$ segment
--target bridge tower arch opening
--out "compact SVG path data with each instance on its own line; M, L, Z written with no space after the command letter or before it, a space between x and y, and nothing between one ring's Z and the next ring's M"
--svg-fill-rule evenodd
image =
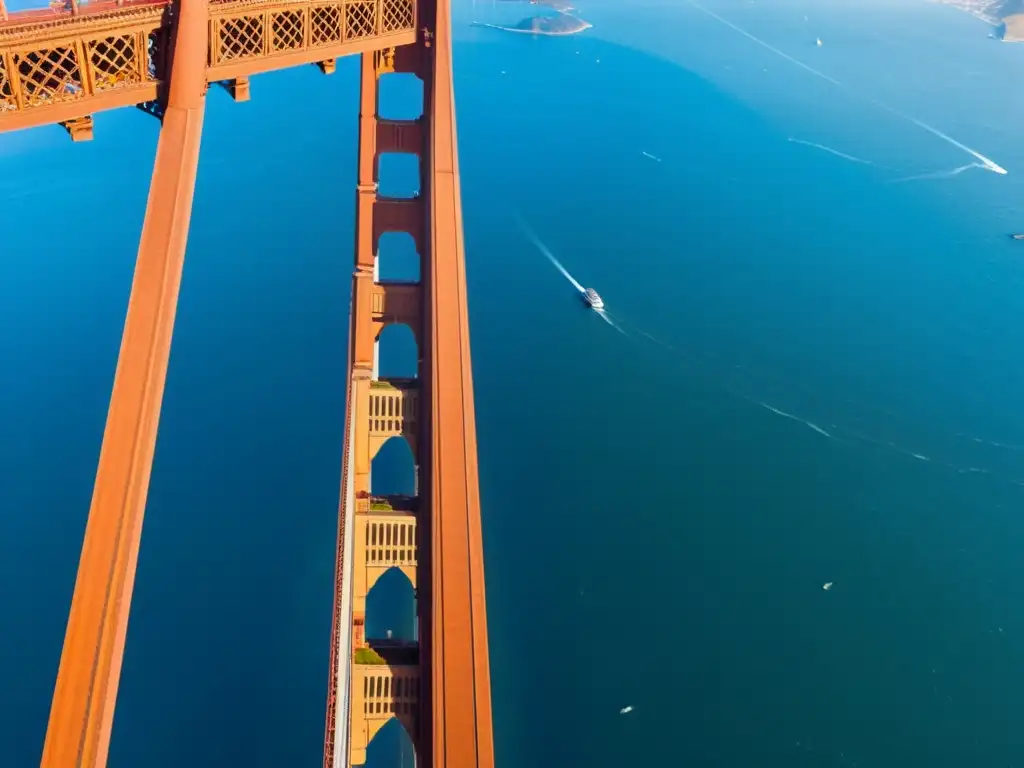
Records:
M370 489L371 498L397 496L415 496L417 481L418 464L409 437L399 434L389 437L383 441L371 460Z
M394 717L385 722L374 735L367 746L365 768L414 768L418 762L415 745L409 731L409 726L398 717Z
M391 544L378 543L375 548L378 555L404 558L401 563L387 567L367 564L367 583L368 589L365 606L365 640L371 647L412 643L418 641L417 610L414 580L416 576L415 541L407 537L415 534L415 524L399 521L395 523L377 523L376 530L377 537L389 534L395 538Z
M379 195L388 198L415 199L420 193L422 186L420 157L417 153L409 152L382 152L378 157L377 180Z
M380 75L378 82L378 117L387 120L410 121L421 119L424 114L424 82L415 72L396 71Z
M414 239L409 232L384 232L380 237L375 255L374 280L378 285L393 284L420 284L422 271L421 258Z
M380 380L414 380L419 377L420 363L420 355L416 335L407 323L390 323L381 329L375 341L373 378Z

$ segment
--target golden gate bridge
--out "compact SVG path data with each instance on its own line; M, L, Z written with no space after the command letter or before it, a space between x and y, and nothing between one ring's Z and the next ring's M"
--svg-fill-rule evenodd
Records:
M237 101L250 99L250 76L310 64L331 75L340 56L361 56L356 215L346 410L339 508L333 615L323 758L325 768L362 764L373 736L393 717L405 727L415 745L418 765L464 768L494 764L479 489L452 70L450 0L101 0L87 4L61 0L48 8L12 12L0 1L0 133L60 123L75 142L92 139L96 112L139 107L162 122L86 529L41 759L42 768L89 768L106 765L196 179L207 91L211 83L224 83ZM416 590L420 641L399 643L366 636L366 596L380 575L394 567L406 574ZM369 463L391 438L408 440L417 464L416 496L412 498L371 496ZM420 348L420 366L414 379L379 377L375 351L382 330L392 324L408 324ZM415 120L387 120L378 115L379 82L393 73L413 73L423 85L423 113ZM381 281L377 268L379 239L389 232L409 233L415 242L422 269L416 281ZM421 192L405 199L378 194L380 155L405 152L419 159Z

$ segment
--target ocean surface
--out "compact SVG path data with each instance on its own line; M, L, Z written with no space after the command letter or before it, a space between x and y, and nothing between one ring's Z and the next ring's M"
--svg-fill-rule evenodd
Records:
M794 768L1002 768L1024 764L1024 407L1024 250L1006 235L1024 229L1023 47L995 43L970 15L919 0L739 2L579 0L579 13L595 27L574 38L535 38L468 26L471 20L515 23L537 8L477 1L457 7L455 61L484 523L497 763L517 767L657 765ZM356 141L357 60L345 59L331 78L312 67L254 78L251 103L235 104L221 88L211 88L196 200L109 764L115 768L318 765L322 742L343 405ZM0 655L0 766L37 765L81 544L159 125L139 111L97 116L95 142L74 146L57 128L0 136ZM370 623L411 635L408 584L395 578L372 599ZM409 458L390 444L375 467L375 490L408 488ZM607 316L588 311L527 230L579 281L604 295ZM391 117L415 113L414 83L398 77L385 95ZM409 370L411 344L399 334L381 350L384 370ZM388 161L381 183L414 190L409 164ZM374 745L370 765L412 765L408 753ZM385 271L411 269L397 243Z

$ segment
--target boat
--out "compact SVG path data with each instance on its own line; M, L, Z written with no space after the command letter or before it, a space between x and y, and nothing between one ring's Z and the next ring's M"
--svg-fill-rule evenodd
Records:
M1012 239L1017 240L1024 240L1024 234L1020 233L1016 233L1010 235Z
M817 37L816 42L817 46L820 47L823 45L822 39L818 38Z
M583 298L592 309L600 310L604 308L604 304L603 300L595 290L591 288L588 288L584 291Z

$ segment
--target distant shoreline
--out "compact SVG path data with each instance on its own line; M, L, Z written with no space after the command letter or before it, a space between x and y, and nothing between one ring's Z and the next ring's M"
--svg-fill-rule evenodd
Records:
M583 26L569 30L557 30L553 31L547 30L524 29L481 22L472 22L471 25L499 30L512 33L545 36L569 36L580 33L592 27L590 23L580 19L578 20Z
M1024 42L1024 14L1018 10L1022 7L1022 1L1000 0L933 0L933 2L949 6L964 12L977 19L992 26L993 31L991 36L1003 42Z
M969 0L931 0L939 4L947 5L963 12L977 19L993 26L998 26L1000 22L999 14L991 12L995 9L996 5L992 0Z

